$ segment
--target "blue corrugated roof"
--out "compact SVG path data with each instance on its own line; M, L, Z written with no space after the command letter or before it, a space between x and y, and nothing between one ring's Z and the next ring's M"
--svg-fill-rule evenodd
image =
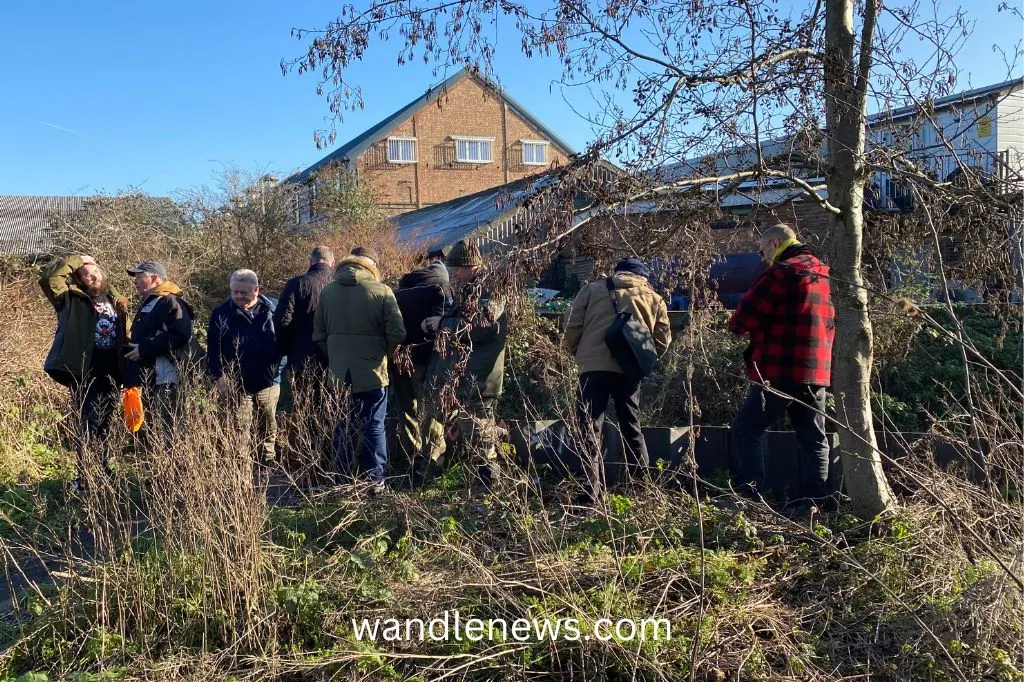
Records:
M368 148L385 137L392 130L431 103L436 101L441 94L467 76L475 78L483 85L493 90L522 118L532 125L550 141L571 155L577 153L573 148L538 120L521 105L495 84L463 68L437 86L431 87L422 95L307 168L285 179L283 183L297 183L306 182L314 172L330 164L354 160Z

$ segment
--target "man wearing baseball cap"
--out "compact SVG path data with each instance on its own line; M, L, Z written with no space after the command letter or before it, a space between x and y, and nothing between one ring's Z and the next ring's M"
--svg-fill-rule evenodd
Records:
M124 382L126 387L142 386L144 400L150 413L160 415L165 445L170 445L173 419L177 406L180 362L186 352L193 333L193 312L189 304L184 301L180 287L168 279L165 267L157 261L145 261L126 271L133 278L135 288L140 300L140 306L131 326L130 342L125 348L126 369Z

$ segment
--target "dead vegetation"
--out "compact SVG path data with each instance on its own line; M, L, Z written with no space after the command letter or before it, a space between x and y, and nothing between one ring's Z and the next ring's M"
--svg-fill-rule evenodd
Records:
M903 503L897 514L865 523L844 515L789 519L764 506L738 509L721 481L695 481L688 469L665 485L623 487L596 509L575 505L573 483L518 473L495 495L474 488L465 465L456 461L427 490L370 497L359 484L309 491L326 446L322 439L341 407L332 403L298 417L282 475L255 470L249 441L239 436L202 377L193 377L170 445L117 433L110 441L117 476L111 481L92 460L83 497L70 494L70 426L65 397L39 370L53 334L54 315L36 291L35 270L5 263L1 304L19 323L3 327L2 390L9 396L0 424L4 487L0 501L0 538L11 596L0 668L9 678L43 672L51 679L197 680L400 679L761 680L1024 680L1021 571L1020 425L1011 380L1019 330L1007 316L898 306L896 291L876 298L879 334L880 424L917 423L929 436L890 450L889 476ZM678 335L670 356L644 389L651 424L719 424L729 419L744 385L736 370L739 347L723 330L721 312L702 307ZM352 618L435 618L456 610L467 619L577 619L584 634L600 618L666 618L673 628L671 640L501 638L479 641L359 641ZM174 229L137 225L124 234L77 228L76 247L116 265L158 254L203 309L219 301L228 272L245 263L242 251L218 252L207 228L174 222ZM518 304L509 352L504 418L533 419L567 415L575 398L575 364L558 349L555 325ZM390 279L413 263L374 226L307 235L258 264L277 281L304 268L305 249L320 241L344 249L370 242L391 262ZM937 443L963 449L977 432L987 440L989 482L972 483L966 470L937 468L930 455ZM978 396L970 406L963 399L961 355L949 336L961 326L990 368L974 357ZM512 263L499 263L510 288L524 282ZM109 222L111 198L94 224ZM912 385L900 394L896 378Z

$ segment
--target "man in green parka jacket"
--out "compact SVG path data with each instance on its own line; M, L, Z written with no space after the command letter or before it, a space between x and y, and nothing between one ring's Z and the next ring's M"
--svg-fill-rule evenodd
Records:
M82 490L83 461L91 441L98 441L102 455L102 465L108 472L107 451L104 443L119 396L124 366L121 350L128 340L127 303L125 297L110 286L104 272L89 255L72 255L44 270L39 281L41 289L57 312L57 328L53 344L44 364L44 369L54 380L70 389L80 418L77 450L79 475L75 485Z
M350 384L357 414L348 417L360 424L363 468L376 491L383 487L387 460L387 449L384 431L388 383L387 358L405 338L406 334L402 316L395 297L390 288L381 282L377 254L371 247L358 247L338 263L334 281L321 291L314 318L313 338L327 357L331 372L340 384ZM342 472L347 470L348 450L345 446L345 417L335 427L334 446L337 465Z

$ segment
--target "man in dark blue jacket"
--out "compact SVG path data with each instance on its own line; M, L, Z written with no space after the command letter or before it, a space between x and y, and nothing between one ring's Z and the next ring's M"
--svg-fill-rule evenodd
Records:
M256 414L256 436L258 446L265 463L275 459L275 444L277 431L276 412L280 391L282 356L277 344L273 318L275 303L260 292L259 280L255 272L243 269L234 272L230 277L231 297L212 312L207 329L208 355L208 372L215 379L219 390L237 410L239 422L245 432L252 430L254 409Z
M283 289L274 314L274 325L279 349L287 358L287 371L278 412L287 412L283 427L287 431L286 438L296 452L329 455L331 451L331 433L324 430L318 416L327 400L328 359L312 339L314 318L321 291L334 280L334 253L327 246L318 246L311 251L309 270L303 274L289 280Z
M289 280L283 289L273 317L278 346L282 354L287 356L287 366L293 379L308 369L317 373L326 373L328 365L327 360L317 344L312 341L314 315L322 289L333 281L335 260L333 253L327 246L318 246L311 252L309 269L303 274Z

